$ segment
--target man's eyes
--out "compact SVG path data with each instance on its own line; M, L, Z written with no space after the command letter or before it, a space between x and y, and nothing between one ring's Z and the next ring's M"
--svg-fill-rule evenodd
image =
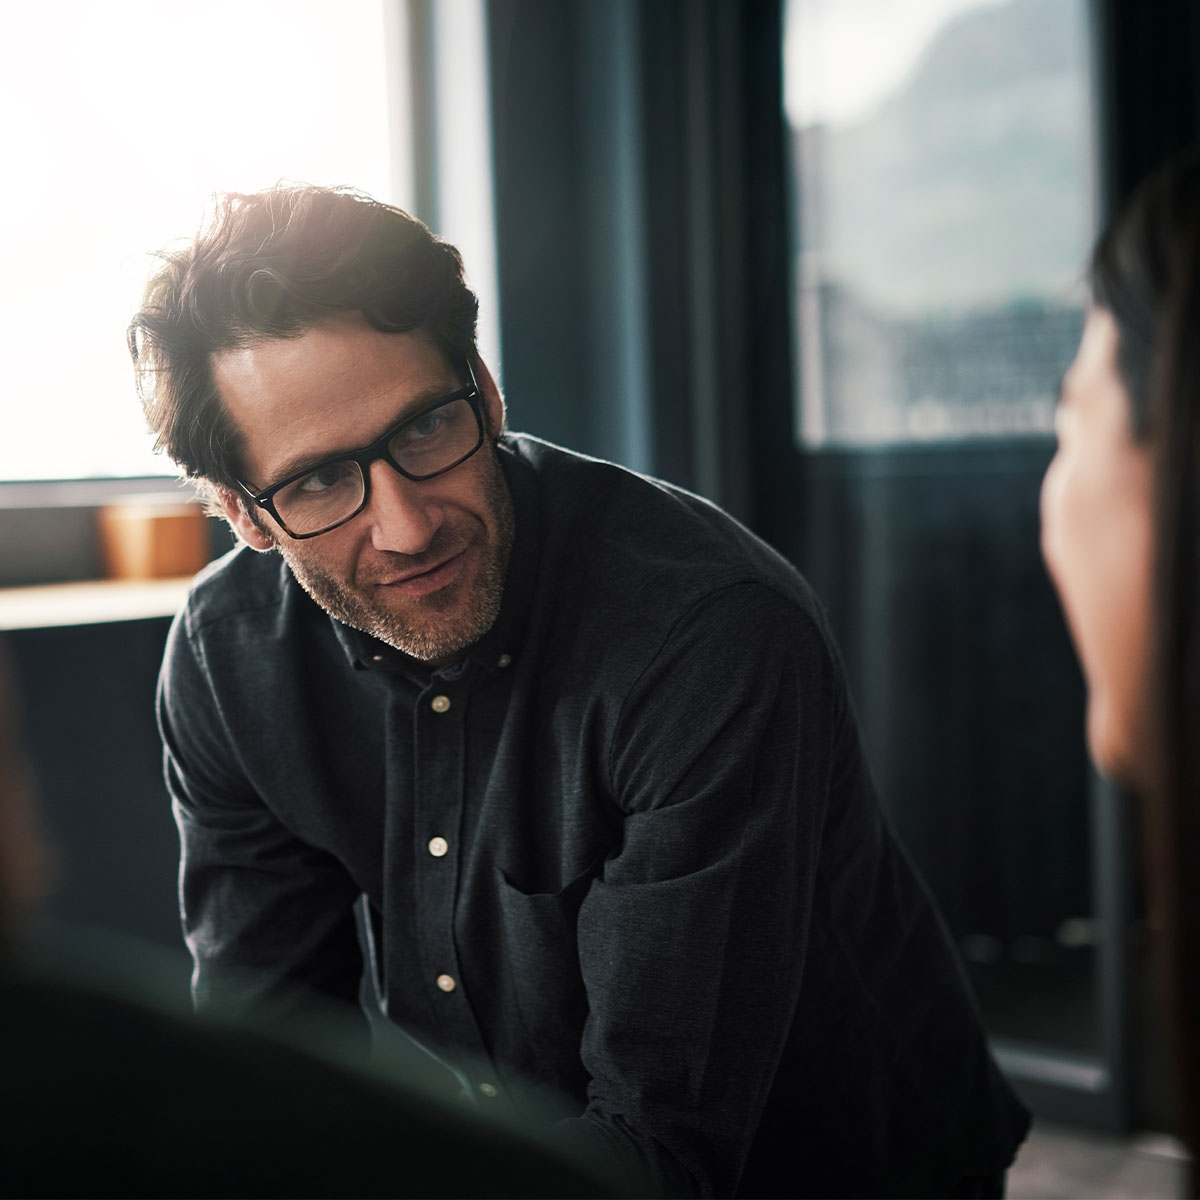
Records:
M446 409L436 409L417 417L400 428L395 435L395 444L408 445L435 437L447 427L450 417Z
M330 490L347 484L353 480L359 470L354 462L342 462L319 467L293 483L287 490L297 497L307 497L324 494Z
M327 497L338 490L359 486L361 475L358 464L351 460L321 465L284 487L275 499L286 503ZM421 449L442 441L454 425L459 423L457 413L458 405L437 408L419 415L402 425L391 437L389 448L394 455Z

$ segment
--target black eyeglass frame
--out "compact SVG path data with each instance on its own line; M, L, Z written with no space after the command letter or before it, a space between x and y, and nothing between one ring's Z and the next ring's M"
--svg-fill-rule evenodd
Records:
M285 534L294 540L303 540L327 533L351 521L367 507L371 495L370 467L373 462L382 458L403 477L416 482L423 482L448 473L476 454L485 442L485 422L481 408L482 399L473 370L468 362L467 369L471 383L416 413L406 417L367 446L317 462L260 491L256 491L240 480L234 481L247 499L268 513ZM363 495L357 507L350 513L332 525L310 533L296 533L289 529L275 507L274 496L285 487L316 471L345 462L354 462L359 468L363 483ZM387 446L403 428L413 422L421 420L441 408L462 400L468 403L476 419L478 437L471 449L448 465L428 474L417 475L400 466Z

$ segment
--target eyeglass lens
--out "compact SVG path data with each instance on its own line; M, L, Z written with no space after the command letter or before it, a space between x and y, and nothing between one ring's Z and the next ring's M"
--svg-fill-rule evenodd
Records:
M474 409L466 399L457 399L415 417L395 430L386 445L386 452L406 474L417 479L428 478L446 471L473 453L481 442L481 430ZM354 514L363 502L365 491L363 471L358 462L348 459L321 464L307 474L288 483L273 496L278 518L292 534L312 534L334 526Z

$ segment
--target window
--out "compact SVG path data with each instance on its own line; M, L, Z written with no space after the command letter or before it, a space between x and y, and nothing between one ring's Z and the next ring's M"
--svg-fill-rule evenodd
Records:
M1083 316L1082 268L1095 231L1090 89L1084 0L790 0L787 11L786 86L795 162L795 307L801 383L796 429L802 445L859 445L1050 433L1055 387L1077 344Z
M0 98L7 116L8 184L0 201L6 248L5 283L0 302L6 347L0 479L21 480L170 474L172 465L151 453L134 390L123 334L152 265L151 252L194 230L213 191L258 189L282 178L359 187L383 199L409 207L403 106L392 101L405 57L390 51L384 0L291 0L285 5L267 0L116 0L104 4L79 2L25 6L2 51Z
M1121 1110L1120 889L1113 806L1092 788L1084 745L1083 681L1038 551L1038 492L1049 459L1056 385L1075 352L1085 309L1084 269L1096 231L1092 31L1087 0L788 0L784 76L793 148L794 295L800 393L794 415L794 508L782 519L783 547L813 579L841 644L873 774L889 818L935 894L964 958L1003 1065L1070 1112L1113 1115Z

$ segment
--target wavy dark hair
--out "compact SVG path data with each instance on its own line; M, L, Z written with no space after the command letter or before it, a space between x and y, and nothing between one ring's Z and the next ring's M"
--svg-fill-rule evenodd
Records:
M1097 244L1091 270L1094 302L1113 316L1118 334L1117 364L1129 398L1132 436L1149 447L1154 461L1155 551L1152 714L1155 744L1148 748L1149 774L1140 786L1150 908L1162 931L1160 958L1176 1068L1181 1131L1194 1159L1189 1195L1195 1195L1200 1146L1200 891L1194 881L1200 856L1200 463L1200 152L1200 148L1172 161L1143 182Z
M203 484L233 486L241 447L240 435L221 403L211 372L211 354L268 338L297 337L330 315L359 310L371 325L384 332L424 331L458 370L475 353L477 299L466 283L460 253L411 215L352 189L280 184L260 193L219 195L198 234L186 248L159 252L160 266L148 283L141 308L128 327L127 338L145 416L160 448L189 476Z

